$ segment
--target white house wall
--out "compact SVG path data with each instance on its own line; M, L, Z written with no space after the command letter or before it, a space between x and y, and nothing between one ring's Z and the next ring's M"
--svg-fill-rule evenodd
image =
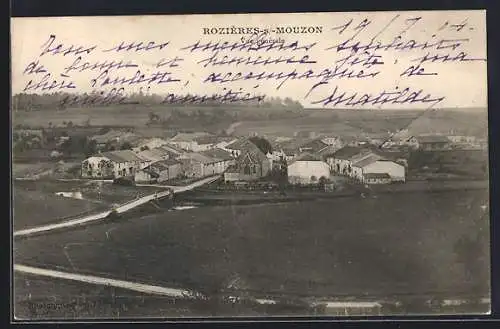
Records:
M390 161L377 161L364 167L363 170L364 173L376 173L381 174L386 173L390 176L393 181L405 181L405 167L394 162Z
M295 182L304 184L308 184L312 183L311 178L314 175L318 181L321 176L328 178L330 175L330 168L328 164L324 162L320 161L297 161L288 166L288 176L290 182Z

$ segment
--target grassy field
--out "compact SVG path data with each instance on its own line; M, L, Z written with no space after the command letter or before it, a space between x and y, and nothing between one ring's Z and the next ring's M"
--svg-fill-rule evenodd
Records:
M454 174L454 175L480 179L487 179L489 174L488 169L489 163L487 150L448 150L444 151L420 151L412 153L408 161L409 176L428 173Z
M27 189L14 184L13 189L13 229L17 230L60 221L65 218L99 210L105 209L107 205L97 202L67 198L46 193L40 191Z
M108 183L103 184L99 189L97 184L92 182L78 181L39 180L37 181L16 181L13 185L14 204L13 209L13 225L15 230L56 222L68 217L86 214L90 212L99 211L107 209L113 204L118 203L123 203L134 199L140 196L153 193L160 189L153 187L135 187L121 186ZM58 192L71 192L78 191L82 192L83 200L69 198L55 195Z
M206 292L219 292L237 277L241 290L262 293L326 296L397 296L482 294L488 292L489 273L488 234L489 223L481 207L488 199L488 190L456 191L436 194L424 193L404 193L397 195L301 202L282 204L201 208L157 214L144 217L91 226L77 230L37 237L16 242L14 258L16 263L43 267L72 269L63 249L66 245L75 268L82 273L106 274L125 279L190 288ZM474 265L461 261L456 250L457 241L466 236L473 236L480 233L484 233L480 255L471 260Z
M207 308L197 307L191 303L160 296L143 295L132 291L71 281L47 278L16 273L14 277L14 314L18 320L77 319L100 319L104 318L111 319L145 317L152 318L197 316L210 315Z

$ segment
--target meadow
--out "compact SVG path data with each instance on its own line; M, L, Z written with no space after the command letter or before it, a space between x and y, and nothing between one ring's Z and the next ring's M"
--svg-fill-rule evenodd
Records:
M436 193L420 192L391 195L375 195L365 198L348 198L261 205L204 207L188 210L163 212L151 215L135 217L32 238L15 242L14 261L20 264L42 267L65 269L72 268L63 251L66 245L75 267L81 273L92 273L174 287L182 287L216 295L229 289L229 283L236 279L239 283L236 290L256 294L307 296L376 296L380 298L397 298L483 296L489 292L489 226L488 215L482 207L489 199L487 189L470 191L453 191ZM477 240L479 245L466 243Z
M58 222L81 215L85 215L109 209L112 205L126 202L141 196L153 193L160 188L150 187L122 186L109 183L99 184L89 181L67 181L45 180L37 180L35 181L15 181L13 185L13 215L12 219L14 230L22 229L50 223ZM74 191L81 191L83 199L76 199L55 195L59 192L71 192Z

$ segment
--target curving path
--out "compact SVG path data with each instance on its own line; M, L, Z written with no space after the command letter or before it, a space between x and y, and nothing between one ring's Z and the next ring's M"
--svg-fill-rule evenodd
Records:
M163 198L169 195L171 190L175 193L181 193L201 186L212 182L218 179L221 176L213 176L192 183L185 186L163 186L169 190L167 190L151 194L131 201L123 204L115 208L118 213L123 213L158 198ZM100 213L89 215L81 217L58 223L50 224L17 231L13 233L13 237L27 236L41 233L69 227L76 226L104 219L113 211L111 209Z

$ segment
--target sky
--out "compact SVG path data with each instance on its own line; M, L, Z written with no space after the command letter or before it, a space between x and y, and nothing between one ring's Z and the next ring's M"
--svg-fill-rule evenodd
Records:
M487 75L485 11L419 11L409 12L256 14L153 16L127 16L16 18L11 19L12 79L13 94L20 92L28 86L27 92L41 93L39 82L50 72L49 82L56 80L58 85L70 84L77 87L65 91L88 92L107 92L115 87L123 87L126 93L138 91L141 86L145 93L203 94L224 93L230 90L269 97L290 97L308 107L316 107L336 89L338 93L344 92L348 95L379 94L383 92L406 88L443 99L437 106L441 108L485 108L487 104ZM298 46L312 45L310 49L257 51L219 51L217 57L262 59L291 58L290 62L270 65L243 65L229 64L203 67L199 62L209 58L215 53L208 51L191 51L181 49L197 43L222 42L240 43L242 37L249 38L248 34L203 34L203 28L256 27L272 31L264 39L282 39L285 45L297 41ZM338 71L347 70L353 75L376 73L371 77L357 78L335 77L311 90L322 78L288 80L278 89L279 81L250 79L224 83L204 82L212 73L220 77L237 74L281 72L288 73L294 70L300 75L311 70L317 74L334 71L336 66ZM452 40L460 39L460 46L455 49L448 47L406 50L388 49L350 55L349 50L327 49L347 40L353 43L367 44L371 39L388 45L398 35L405 43L412 39L421 44L447 40L442 45L453 45ZM81 56L79 65L121 61L133 63L136 67L108 69L107 82L102 70L66 71L66 76L60 75L77 60ZM421 65L429 75L400 76L409 68L418 64L418 58L427 55L456 57L462 53L466 58L483 59L475 61L430 61ZM149 83L112 85L111 80L132 78L138 69L148 77L155 72L166 73L175 81L167 83ZM148 50L107 51L123 42L124 44L137 43L156 45L169 44ZM417 102L412 104L365 104L362 108L427 108L430 104ZM321 28L322 33L277 33L277 28L302 27ZM56 49L58 45L60 50L95 47L90 53L67 54L43 51ZM177 57L176 66L164 65L158 68L158 63L166 63ZM350 65L338 61L347 57L358 62ZM301 59L312 63L296 63ZM54 43L48 45L52 34ZM33 63L37 63L38 71L33 68Z

